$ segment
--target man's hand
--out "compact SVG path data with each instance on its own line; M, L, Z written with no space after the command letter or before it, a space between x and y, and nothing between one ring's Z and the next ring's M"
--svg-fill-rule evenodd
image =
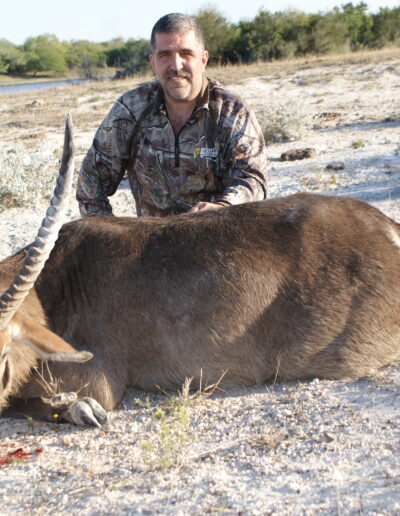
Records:
M192 213L211 209L218 209L223 207L225 207L221 204L206 202L199 202L188 211L188 213Z

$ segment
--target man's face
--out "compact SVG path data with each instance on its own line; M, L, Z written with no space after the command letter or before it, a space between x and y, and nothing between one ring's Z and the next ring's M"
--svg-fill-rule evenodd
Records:
M202 85L202 79L208 59L208 51L202 50L196 38L193 30L190 31L182 33L173 32L171 33L156 33L155 38L155 52L150 56L150 60L154 73L157 75L162 86L167 100L173 100L183 102L192 101L199 95Z

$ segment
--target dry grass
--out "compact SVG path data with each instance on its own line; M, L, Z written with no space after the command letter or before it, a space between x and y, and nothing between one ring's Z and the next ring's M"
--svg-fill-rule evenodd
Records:
M247 65L234 65L215 67L209 70L209 75L225 84L237 83L252 77L278 74L282 72L287 73L292 73L302 69L319 68L328 68L332 66L354 64L362 64L369 63L373 64L380 63L384 60L397 59L400 57L400 48L393 47L379 50L369 51L363 51L346 54L332 54L324 56L310 56L288 60L280 60L269 62L254 63Z
M282 100L277 97L269 97L268 99L252 106L260 123L266 143L275 142L284 142L298 140L305 136L307 132L312 126L313 114L303 102L295 100Z
M153 426L152 430L142 442L141 446L143 461L147 468L151 470L160 470L172 468L179 468L189 460L188 448L195 438L191 428L191 412L193 408L205 403L207 399L220 389L219 385L226 373L225 371L216 383L203 388L200 381L199 390L191 391L192 377L186 379L177 395L169 396L156 406L152 407L150 399L147 397L144 402L137 399L136 403L145 410L151 412Z
M27 153L25 148L20 142L12 149L0 150L0 211L13 207L28 206L36 206L40 203L49 199L53 190L56 178L55 156L51 154L49 155L38 152L34 153Z

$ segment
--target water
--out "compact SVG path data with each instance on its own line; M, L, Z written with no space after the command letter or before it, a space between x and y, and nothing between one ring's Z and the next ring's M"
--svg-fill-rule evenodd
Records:
M0 94L10 94L31 91L43 90L70 86L76 84L80 84L87 81L89 79L70 79L66 80L35 82L21 83L9 85L0 85Z

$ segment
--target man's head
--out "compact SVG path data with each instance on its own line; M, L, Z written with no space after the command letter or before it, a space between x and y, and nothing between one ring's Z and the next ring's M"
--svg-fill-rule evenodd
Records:
M164 16L156 23L152 30L151 39L152 52L150 56L150 61L154 72L158 77L163 88L167 101L186 102L192 101L201 93L202 79L208 58L208 53L204 48L204 36L201 28L192 17L178 13L173 13Z

